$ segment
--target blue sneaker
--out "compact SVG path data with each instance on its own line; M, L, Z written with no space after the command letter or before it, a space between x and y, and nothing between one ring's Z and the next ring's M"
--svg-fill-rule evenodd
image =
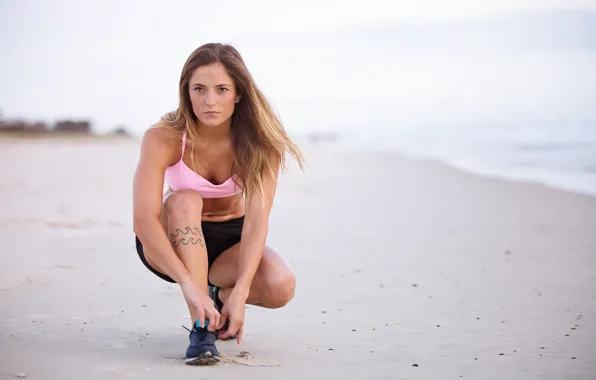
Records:
M214 302L216 308L220 314L223 307L223 303L219 298L218 294L220 288L216 286L209 286L209 295L210 297ZM238 335L236 334L232 336L224 339L221 339L225 341L230 340L234 340L238 339ZM226 331L228 329L229 325L229 320L227 320L224 325L222 329L222 331Z
M202 328L198 327L199 321L196 321L189 335L190 344L187 349L185 363L191 365L207 365L214 364L220 361L219 357L219 353L215 345L215 342L217 337L217 333L208 331L207 328Z

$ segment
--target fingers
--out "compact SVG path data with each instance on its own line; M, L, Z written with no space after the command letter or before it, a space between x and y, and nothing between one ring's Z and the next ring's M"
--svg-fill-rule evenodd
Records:
M218 326L217 327L218 330L221 330L224 326L228 318L228 314L225 308L225 306L221 313Z
M221 317L219 312L215 308L213 309L215 318L214 321L213 326L213 330L211 331L215 331L217 330L220 323L220 321Z
M220 320L220 315L218 311L214 308L207 308L206 310L205 308L206 315L209 321L209 323L207 327L208 331L214 331L218 328Z
M221 337L221 339L224 339L228 338L232 336L236 333L238 329L237 322L234 320L230 320L230 323L228 329L225 331Z
M225 339L231 337L241 331L244 322L237 319L232 318L231 320L230 318L230 323L228 328L225 332L221 337L221 339ZM240 338L239 341L241 340Z
M237 343L240 344L241 344L243 339L243 335L244 323L242 323L240 327L238 332L238 336Z
M200 328L204 327L205 321L205 312L203 308L199 306L199 307L194 308L196 309L197 315L199 322L199 326Z

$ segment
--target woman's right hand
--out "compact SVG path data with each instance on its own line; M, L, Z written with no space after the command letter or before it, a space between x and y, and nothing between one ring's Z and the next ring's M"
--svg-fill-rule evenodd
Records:
M200 323L198 327L203 327L205 323L205 318L209 321L207 328L208 331L215 331L219 324L220 314L215 307L214 302L198 285L193 279L188 279L180 282L181 289L186 300L190 307L194 308L197 317Z

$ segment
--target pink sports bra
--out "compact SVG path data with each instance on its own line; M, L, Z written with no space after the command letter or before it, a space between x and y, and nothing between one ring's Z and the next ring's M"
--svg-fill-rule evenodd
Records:
M165 174L165 179L169 186L172 190L191 189L197 191L204 198L220 198L234 195L239 193L243 190L238 187L234 181L234 177L230 177L223 183L219 185L215 185L189 168L183 161L186 143L186 132L184 132L182 139L182 152L180 160L174 165L167 168Z

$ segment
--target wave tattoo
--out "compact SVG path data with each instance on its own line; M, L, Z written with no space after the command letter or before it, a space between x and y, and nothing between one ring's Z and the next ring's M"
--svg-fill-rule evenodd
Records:
M170 234L170 239L171 243L174 248L178 247L181 244L186 245L191 244L195 245L198 244L204 247L203 235L200 229L196 226L193 230L191 227L185 227L184 230L179 228L173 233Z

